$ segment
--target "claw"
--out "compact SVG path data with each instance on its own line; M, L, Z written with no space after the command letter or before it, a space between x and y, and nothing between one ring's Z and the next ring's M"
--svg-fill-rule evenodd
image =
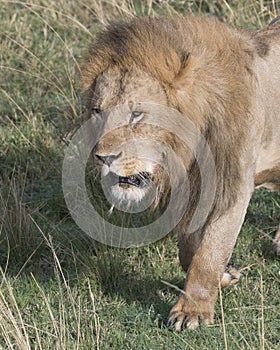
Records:
M170 314L167 324L167 327L173 327L177 331L181 331L187 328L193 330L197 328L202 324L203 318L201 315L193 314L187 314L182 311L177 311Z
M167 327L170 328L168 327L173 327L177 321L177 317L179 316L181 312L180 311L177 311L170 313L167 323Z

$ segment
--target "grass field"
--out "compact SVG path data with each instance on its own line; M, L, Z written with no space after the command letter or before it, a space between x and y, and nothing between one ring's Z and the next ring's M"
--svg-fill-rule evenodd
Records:
M242 270L243 278L236 286L222 292L216 306L215 325L195 331L178 333L169 330L164 326L169 310L183 285L184 274L180 268L177 256L177 244L175 231L159 242L142 248L128 249L115 249L102 246L81 232L68 214L61 187L62 162L67 143L80 122L83 106L79 84L79 62L92 37L109 19L123 16L183 13L194 13L215 15L226 22L252 29L261 28L280 12L280 1L224 1L143 1L121 0L104 1L94 0L46 0L12 1L0 0L0 235L0 349L97 349L145 349L149 350L166 349L280 349L280 263L271 253L272 237L279 221L280 205L279 194L259 191L254 196L231 261Z

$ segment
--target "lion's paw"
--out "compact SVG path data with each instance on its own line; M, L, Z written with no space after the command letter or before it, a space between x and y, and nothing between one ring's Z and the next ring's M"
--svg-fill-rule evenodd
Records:
M182 311L177 311L179 312L171 312L167 323L167 327L173 328L177 331L180 331L186 328L193 330L197 328L201 325L202 321L202 319L201 315L194 313L189 313L189 314Z
M201 325L203 324L208 325L213 324L213 317L210 316L210 313L205 313L201 312L201 313L195 311L191 311L189 312L184 310L184 308L179 309L177 305L177 303L171 310L168 320L167 325L167 327L175 329L176 331L180 331L187 328L188 329L193 330L197 328Z

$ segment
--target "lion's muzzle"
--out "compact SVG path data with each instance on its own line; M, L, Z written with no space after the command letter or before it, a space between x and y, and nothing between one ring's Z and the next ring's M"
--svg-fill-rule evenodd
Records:
M109 170L108 174L106 175L110 177L111 186L119 184L121 186L125 188L131 186L133 186L137 188L142 189L147 186L150 182L151 178L148 172L141 172L133 174L126 176L122 176L117 174L113 171ZM97 159L103 164L107 165L110 169L111 164L121 156L122 152L118 153L120 154L114 155L105 155L107 156L96 154Z

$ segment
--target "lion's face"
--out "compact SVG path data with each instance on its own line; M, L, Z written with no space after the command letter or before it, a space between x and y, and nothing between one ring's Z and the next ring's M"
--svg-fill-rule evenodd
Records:
M160 147L153 142L158 141L163 144L170 144L170 136L166 131L152 125L148 122L156 119L162 111L158 110L157 106L167 106L168 102L164 91L160 84L146 73L137 68L132 68L128 70L124 70L114 67L107 70L97 78L91 104L91 108L99 133L99 140L94 150L95 159L101 167L101 178L106 180L111 197L118 202L122 202L128 205L138 203L149 193L153 190L159 191L154 195L159 195L160 187L163 183L164 177L164 172L160 164L165 160L166 154L164 147Z

